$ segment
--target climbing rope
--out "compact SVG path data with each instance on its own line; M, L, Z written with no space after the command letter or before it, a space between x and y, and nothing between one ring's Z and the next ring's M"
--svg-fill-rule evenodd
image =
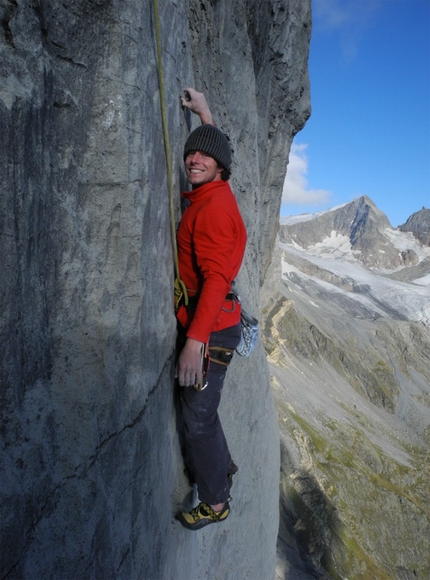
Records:
M188 305L188 295L186 287L180 277L176 236L174 205L174 199L173 178L171 162L171 153L168 130L167 115L165 101L165 96L163 74L160 26L158 0L153 0L156 38L158 75L159 79L160 97L160 101L164 140L167 172L168 176L169 201L172 243L175 272L174 291L175 289L175 307L177 307L182 297L184 298L185 305Z

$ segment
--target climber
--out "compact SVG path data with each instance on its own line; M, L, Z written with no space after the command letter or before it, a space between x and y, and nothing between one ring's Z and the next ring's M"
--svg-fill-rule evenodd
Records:
M200 504L189 512L181 512L176 517L188 529L197 530L209 524L225 520L229 514L229 498L233 475L238 469L232 460L217 411L227 367L240 340L240 317L241 309L231 285L241 265L245 249L247 234L236 200L228 182L231 165L231 150L226 136L215 126L204 94L188 88L181 100L183 106L198 115L202 124L189 135L184 148L185 171L192 189L182 195L191 203L183 215L177 235L179 271L188 291L189 301L187 306L183 301L177 310L179 355L176 367L176 374L181 389L180 398L184 421L187 469L197 487Z

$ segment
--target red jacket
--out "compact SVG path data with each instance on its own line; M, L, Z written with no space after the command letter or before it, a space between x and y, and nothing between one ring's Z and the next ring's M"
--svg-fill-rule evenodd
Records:
M236 200L228 182L222 181L213 181L181 195L191 202L184 212L177 235L179 267L180 276L189 292L190 298L198 294L199 298L195 311L182 305L177 312L178 321L187 329L187 337L207 343L210 333L238 324L240 318L240 303L224 300L240 268L246 246L247 234Z

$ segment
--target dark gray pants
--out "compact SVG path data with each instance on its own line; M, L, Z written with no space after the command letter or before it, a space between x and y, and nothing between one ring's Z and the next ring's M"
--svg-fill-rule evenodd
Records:
M207 377L208 385L203 391L197 391L192 387L181 387L181 403L185 425L184 432L188 467L194 480L198 486L199 499L211 505L215 505L227 501L229 494L229 488L227 475L237 472L237 467L232 460L218 414L218 410L227 366L210 361ZM220 346L234 350L240 340L240 324L231 327L211 334L209 346Z

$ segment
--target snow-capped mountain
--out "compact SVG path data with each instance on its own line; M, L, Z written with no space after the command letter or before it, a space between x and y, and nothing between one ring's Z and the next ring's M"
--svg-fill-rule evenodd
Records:
M386 314L395 319L421 322L430 327L430 247L422 244L411 232L405 232L391 227L385 215L365 196L353 202L301 220L284 218L279 235L283 252L282 265L284 279L301 279L302 283L320 288L321 295L330 294L333 301L342 300L344 304L349 303L356 316L375 318Z
M425 219L417 217L409 226L405 225L398 229L392 228L388 219L367 196L363 196L352 202L339 206L327 211L314 214L306 214L289 218L281 218L280 237L281 242L306 249L317 246L323 251L332 253L337 251L337 257L345 257L358 260L367 268L385 269L390 271L417 264L430 256L429 244L425 245L414 237L414 232L424 239ZM424 209L413 216L417 216L430 211Z

